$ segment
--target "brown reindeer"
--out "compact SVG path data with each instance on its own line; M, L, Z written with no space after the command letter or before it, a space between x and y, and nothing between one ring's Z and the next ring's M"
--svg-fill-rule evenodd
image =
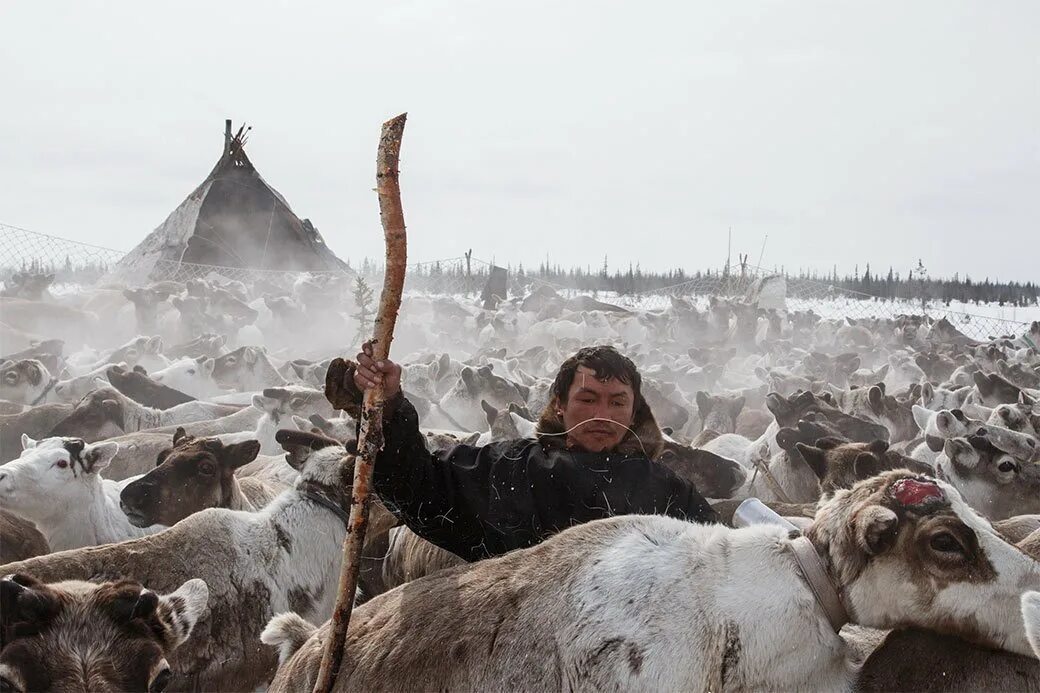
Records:
M15 693L34 691L163 691L173 675L165 658L187 639L207 606L208 588L202 579L189 579L171 594L161 596L134 582L122 581L99 584L74 580L45 584L26 574L16 574L0 580L3 640L0 655L0 688Z
M236 478L236 471L256 459L261 444L255 439L228 445L215 438L196 438L186 434L183 428L178 428L173 437L173 447L159 454L156 468L123 488L120 497L120 506L132 524L140 528L156 524L171 526L188 516L204 509L218 507L252 512L263 507L289 486L272 478L252 476Z
M50 553L50 548L46 539L33 523L5 510L0 510L0 564L23 560L33 557Z

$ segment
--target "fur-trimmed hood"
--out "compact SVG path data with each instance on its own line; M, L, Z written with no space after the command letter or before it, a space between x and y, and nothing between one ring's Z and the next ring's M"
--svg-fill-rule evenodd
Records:
M641 396L637 407L631 429L613 451L630 456L646 456L651 459L655 459L661 454L664 444L663 435L649 406ZM563 420L557 413L557 401L554 396L545 407L536 425L537 438L544 448L564 448L566 444L566 435L561 435L565 430Z

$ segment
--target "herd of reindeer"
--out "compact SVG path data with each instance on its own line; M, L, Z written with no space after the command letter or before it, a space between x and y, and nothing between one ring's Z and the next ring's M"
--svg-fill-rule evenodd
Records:
M392 350L431 451L534 436L558 366L581 346L611 343L637 364L663 443L657 462L695 484L724 521L704 526L659 516L621 516L570 527L531 548L471 564L421 539L374 499L353 617L336 690L1040 690L1040 322L979 342L946 321L914 315L855 320L770 309L728 297L677 297L664 310L633 310L539 286L503 299L409 293L407 285ZM324 275L273 276L247 283L217 277L56 291L52 276L19 273L7 281L0 302L0 576L2 620L0 691L102 690L311 691L337 592L356 443L357 423L325 399L325 373L333 357L352 357L361 339L350 277ZM815 548L842 604L846 623L833 623L789 547L806 537ZM769 524L731 527L737 504L754 496L798 529Z

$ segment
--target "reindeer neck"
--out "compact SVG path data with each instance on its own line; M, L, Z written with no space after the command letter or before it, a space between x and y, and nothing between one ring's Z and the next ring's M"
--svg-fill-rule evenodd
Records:
M256 376L260 382L265 383L265 387L284 385L287 382L272 364L266 359L262 359L257 365Z
M342 508L337 491L300 480L295 488L284 492L260 512L260 520L269 536L291 553L292 560L280 560L273 566L275 582L284 586L287 594L297 587L307 590L314 599L314 607L305 618L326 618L331 609L335 595L335 587L342 555L342 544L346 535L346 523L342 517L330 510L329 505ZM317 502L309 494L320 494L329 503Z
M97 515L98 508L102 507L104 491L100 483L91 483L83 497L72 503L57 503L50 506L54 509L46 516L41 518L36 524L45 536L52 551L59 551L102 543L98 532Z
M124 410L124 419L127 424L124 429L127 433L159 427L165 425L163 421L163 411L144 406L131 398L124 396L122 403Z

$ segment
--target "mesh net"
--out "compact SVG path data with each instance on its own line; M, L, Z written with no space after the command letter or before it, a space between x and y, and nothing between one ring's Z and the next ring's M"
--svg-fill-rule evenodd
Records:
M122 251L72 241L31 231L20 227L0 223L0 277L6 284L17 272L28 272L34 274L55 274L55 284L92 284L109 272L124 255Z
M249 269L168 261L154 261L138 266L122 261L126 252L78 242L0 223L0 278L8 287L17 272L55 274L54 285L118 282L137 286L160 280L219 279L251 283L261 281L285 287L301 276L362 277L372 287L382 286L383 266L367 261L344 270L300 272ZM925 314L935 319L946 318L966 336L981 340L1024 333L1028 325L1025 321L989 316L958 309L936 301L889 300L835 287L824 282L786 277L786 309L812 311L825 318L892 318L908 314ZM531 287L548 286L568 298L582 294L629 308L652 311L667 309L675 298L691 299L711 296L747 298L766 277L775 276L771 270L746 265L739 268L725 268L673 286L626 294L570 288L534 277L510 273L509 295L520 295ZM495 265L484 260L465 256L409 264L406 280L406 292L475 297L480 295Z

